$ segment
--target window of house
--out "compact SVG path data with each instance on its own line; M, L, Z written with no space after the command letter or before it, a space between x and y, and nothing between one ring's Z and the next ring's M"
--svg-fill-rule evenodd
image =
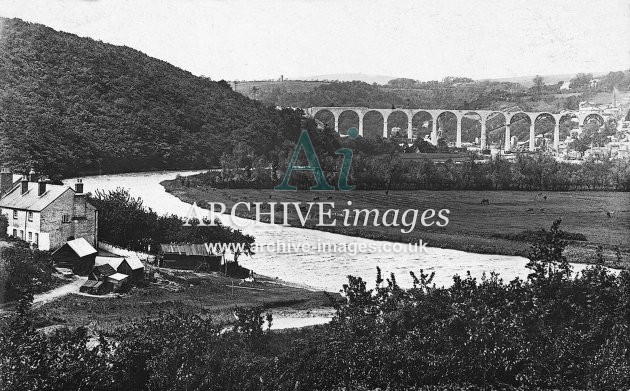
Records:
M24 240L24 234L23 230L20 230L19 233L19 238L23 240Z
M29 211L28 214L28 221L31 221L32 223L33 219L33 212Z
M35 238L34 243L37 247L39 243L39 234L37 233L35 233Z
M13 219L17 219L18 217L18 212L17 210L13 210Z
M28 232L28 241L31 242L32 242L32 232Z
M62 218L62 223L69 223L70 221L70 215L63 215Z
M17 237L17 230L15 229L13 229L12 237L13 235L13 237Z

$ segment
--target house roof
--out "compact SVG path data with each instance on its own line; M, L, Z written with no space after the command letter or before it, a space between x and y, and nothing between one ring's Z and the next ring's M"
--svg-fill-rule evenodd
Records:
M36 182L28 182L28 190L23 196L21 193L21 179L13 183L13 187L4 196L0 195L0 207L33 211L37 212L43 210L63 194L67 191L71 191L74 195L75 190L68 186L64 185L60 185L46 184L46 190L42 196L38 196L38 190L39 184ZM87 202L87 208L95 209L93 205Z
M188 243L186 244L161 244L161 249L163 253L172 253L181 254L189 256L209 256L211 255L204 244L192 244Z
M123 280L128 278L128 275L120 273L116 273L114 274L106 277L109 279L117 281L123 281Z
M144 264L136 257L130 257L125 259L127 263L130 267L133 270L144 269Z
M120 265L125 259L126 258L118 257L96 256L95 261L95 266L105 265L107 264L111 266L116 270L117 270Z
M95 269L102 275L108 277L118 273L116 271L111 265L107 264L96 266L93 268Z
M69 186L46 184L46 191L42 196L38 196L38 182L28 182L28 190L25 194L21 194L21 185L16 186L0 199L0 207L33 211L41 211L49 205L64 193L70 191L75 192Z
M97 250L92 247L84 238L78 238L67 242L67 245L80 257L88 256L89 255L96 254Z

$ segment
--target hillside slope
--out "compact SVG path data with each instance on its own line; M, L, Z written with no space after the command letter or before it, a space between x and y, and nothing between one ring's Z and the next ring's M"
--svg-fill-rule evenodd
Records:
M240 142L271 150L291 132L291 140L299 130L299 114L292 111L276 111L231 90L227 83L201 78L130 48L111 45L15 19L2 19L0 44L0 163L16 170L27 170L31 167L54 177L88 173L205 167L218 164L221 154L229 151ZM251 137L253 131L260 133L260 137Z

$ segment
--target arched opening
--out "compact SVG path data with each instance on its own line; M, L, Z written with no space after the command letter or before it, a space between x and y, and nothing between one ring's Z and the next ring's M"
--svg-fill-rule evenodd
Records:
M481 115L475 112L467 112L461 119L461 146L464 147L476 145L479 145L481 137L481 123L482 119Z
M486 144L488 147L503 148L505 145L505 130L506 118L504 114L499 112L490 113L486 120Z
M579 119L575 113L570 113L561 116L559 120L559 141L565 141L568 137L577 138L579 131Z
M437 118L437 133L438 145L440 145L442 140L449 146L454 146L456 141L457 121L457 117L453 112L446 111L439 114Z
M590 124L598 124L598 128L604 126L605 122L602 116L598 114L590 114L585 117L583 124L585 127Z
M552 114L548 113L542 113L537 116L534 122L535 148L545 149L549 149L553 147L553 143L555 124L555 119Z
M352 127L359 128L359 114L352 110L344 110L339 116L339 135L347 135L348 129Z
M380 112L372 110L365 113L363 120L363 131L364 137L382 137L383 133L383 128L384 120L383 116Z
M388 117L387 121L387 125L388 133L387 131L388 138L407 139L408 118L407 113L400 111L393 111Z
M413 115L412 122L412 138L417 140L418 139L422 139L430 142L433 123L433 119L430 113L425 111L421 111Z
M334 131L335 129L335 118L333 114L330 110L324 109L317 112L313 117L316 121L317 125L322 128L327 128Z
M516 143L516 150L528 150L529 146L530 131L531 125L531 119L526 113L520 112L513 115L510 120L510 130L512 141Z

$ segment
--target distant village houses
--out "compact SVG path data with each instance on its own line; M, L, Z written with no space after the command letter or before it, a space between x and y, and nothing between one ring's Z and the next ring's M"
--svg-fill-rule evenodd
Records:
M51 184L42 179L37 179L34 172L18 181L13 182L13 174L4 168L0 174L0 213L4 214L8 220L7 234L27 241L39 249L49 251L58 249L71 239L82 238L93 247L97 247L98 239L98 210L87 201L87 197L83 190L83 184L79 179L75 185L74 189L68 186Z

